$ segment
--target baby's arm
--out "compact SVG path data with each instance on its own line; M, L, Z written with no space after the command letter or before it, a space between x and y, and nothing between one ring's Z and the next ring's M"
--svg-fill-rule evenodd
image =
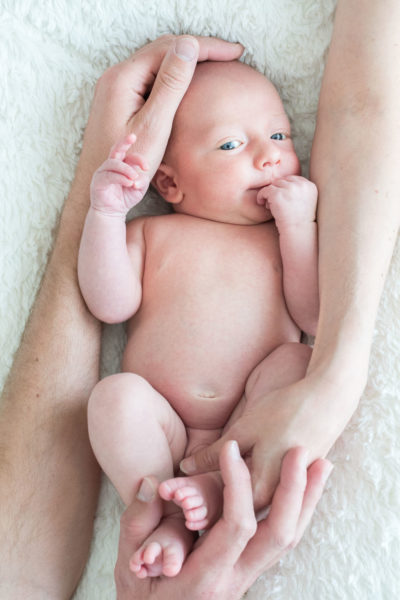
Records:
M90 310L100 320L110 323L122 322L134 314L141 303L141 277L144 257L143 220L131 230L128 251L125 218L129 209L141 200L150 181L143 171L147 169L146 161L139 155L126 155L136 136L131 134L118 143L112 148L109 157L95 173L92 180L90 192L91 204L86 218L80 246L78 264L78 275L81 291Z
M311 181L299 176L290 176L279 180L261 190L257 197L257 202L264 204L269 208L274 218L279 234L279 239L283 268L283 281L284 293L289 312L301 330L309 334L315 335L318 320L319 308L318 275L318 246L316 217L317 195L317 188Z

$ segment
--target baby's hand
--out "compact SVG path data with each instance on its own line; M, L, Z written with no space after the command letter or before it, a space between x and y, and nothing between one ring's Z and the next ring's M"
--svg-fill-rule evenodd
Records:
M257 204L264 205L270 210L278 228L279 229L294 225L301 225L315 221L316 217L317 198L318 194L317 188L314 183L303 177L299 176L289 176L284 178L275 180L273 183L261 189L257 195Z
M105 214L113 216L125 216L130 209L141 201L149 185L149 176L143 172L149 169L147 161L140 154L126 154L136 139L135 134L130 134L113 146L107 159L94 174L90 187L91 207Z

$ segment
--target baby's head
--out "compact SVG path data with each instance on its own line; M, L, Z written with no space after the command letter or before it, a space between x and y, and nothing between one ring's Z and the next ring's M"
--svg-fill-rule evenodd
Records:
M170 138L163 160L152 182L164 199L173 204L175 212L182 213L217 221L239 224L257 224L268 220L272 217L269 211L255 202L258 190L278 178L300 173L300 164L295 152L290 134L290 124L277 91L269 80L249 66L237 61L227 62L206 62L198 64L191 84L176 113Z

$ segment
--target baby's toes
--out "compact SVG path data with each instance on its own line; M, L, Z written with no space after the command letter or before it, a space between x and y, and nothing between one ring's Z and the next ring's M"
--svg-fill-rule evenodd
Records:
M161 557L162 553L162 549L161 545L157 542L150 542L145 548L142 554L143 562L147 565L152 565L155 563L156 559Z
M174 544L166 546L163 550L163 563L162 572L165 576L170 577L176 576L180 572L184 559L184 554L181 547Z
M203 506L196 508L188 510L184 510L185 521L185 525L189 530L194 531L198 531L206 528L209 522L207 515L207 507L203 505Z
M176 504L184 509L196 508L204 504L204 500L203 496L199 494L199 490L196 488L187 486L176 490L176 491L173 497L173 500Z
M147 577L147 570L143 564L142 556L143 548L138 549L130 559L129 564L130 569L137 577L141 579Z
M141 548L135 552L130 561L130 570L136 574L138 578L144 578L148 576L153 577L158 576L162 574L162 546L157 542L150 542L149 544Z

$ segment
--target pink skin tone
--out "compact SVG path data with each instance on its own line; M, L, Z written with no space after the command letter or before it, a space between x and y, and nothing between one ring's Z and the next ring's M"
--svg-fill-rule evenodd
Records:
M153 180L154 185L167 201L173 204L175 212L213 221L235 225L259 225L274 218L280 235L280 246L284 268L283 284L286 302L297 324L304 330L313 334L317 317L316 218L317 191L313 184L299 175L300 167L290 135L290 126L277 91L265 77L242 65L240 84L235 76L236 65L224 66L228 76L222 79L209 78L210 69L219 70L219 63L199 66L192 83L179 108L165 156ZM163 575L174 576L179 572L193 539L186 533L211 527L220 516L222 484L218 472L190 477L171 478L161 483L158 490L161 498L170 503L167 516L130 559L130 569L140 578ZM114 145L108 158L94 175L91 187L91 209L107 218L115 216L115 229L125 227L122 217L141 200L149 185L148 162L139 154L127 154L137 137L132 133ZM205 95L213 108L199 122L197 115L204 112L203 105ZM185 521L177 519L171 508L172 502L182 511ZM113 270L121 269L122 260L113 262ZM111 224L101 233L109 240ZM304 292L301 303L299 299L299 285ZM305 320L307 310L307 306L312 316ZM89 281L88 289L97 285ZM247 110L251 100L252 110Z

